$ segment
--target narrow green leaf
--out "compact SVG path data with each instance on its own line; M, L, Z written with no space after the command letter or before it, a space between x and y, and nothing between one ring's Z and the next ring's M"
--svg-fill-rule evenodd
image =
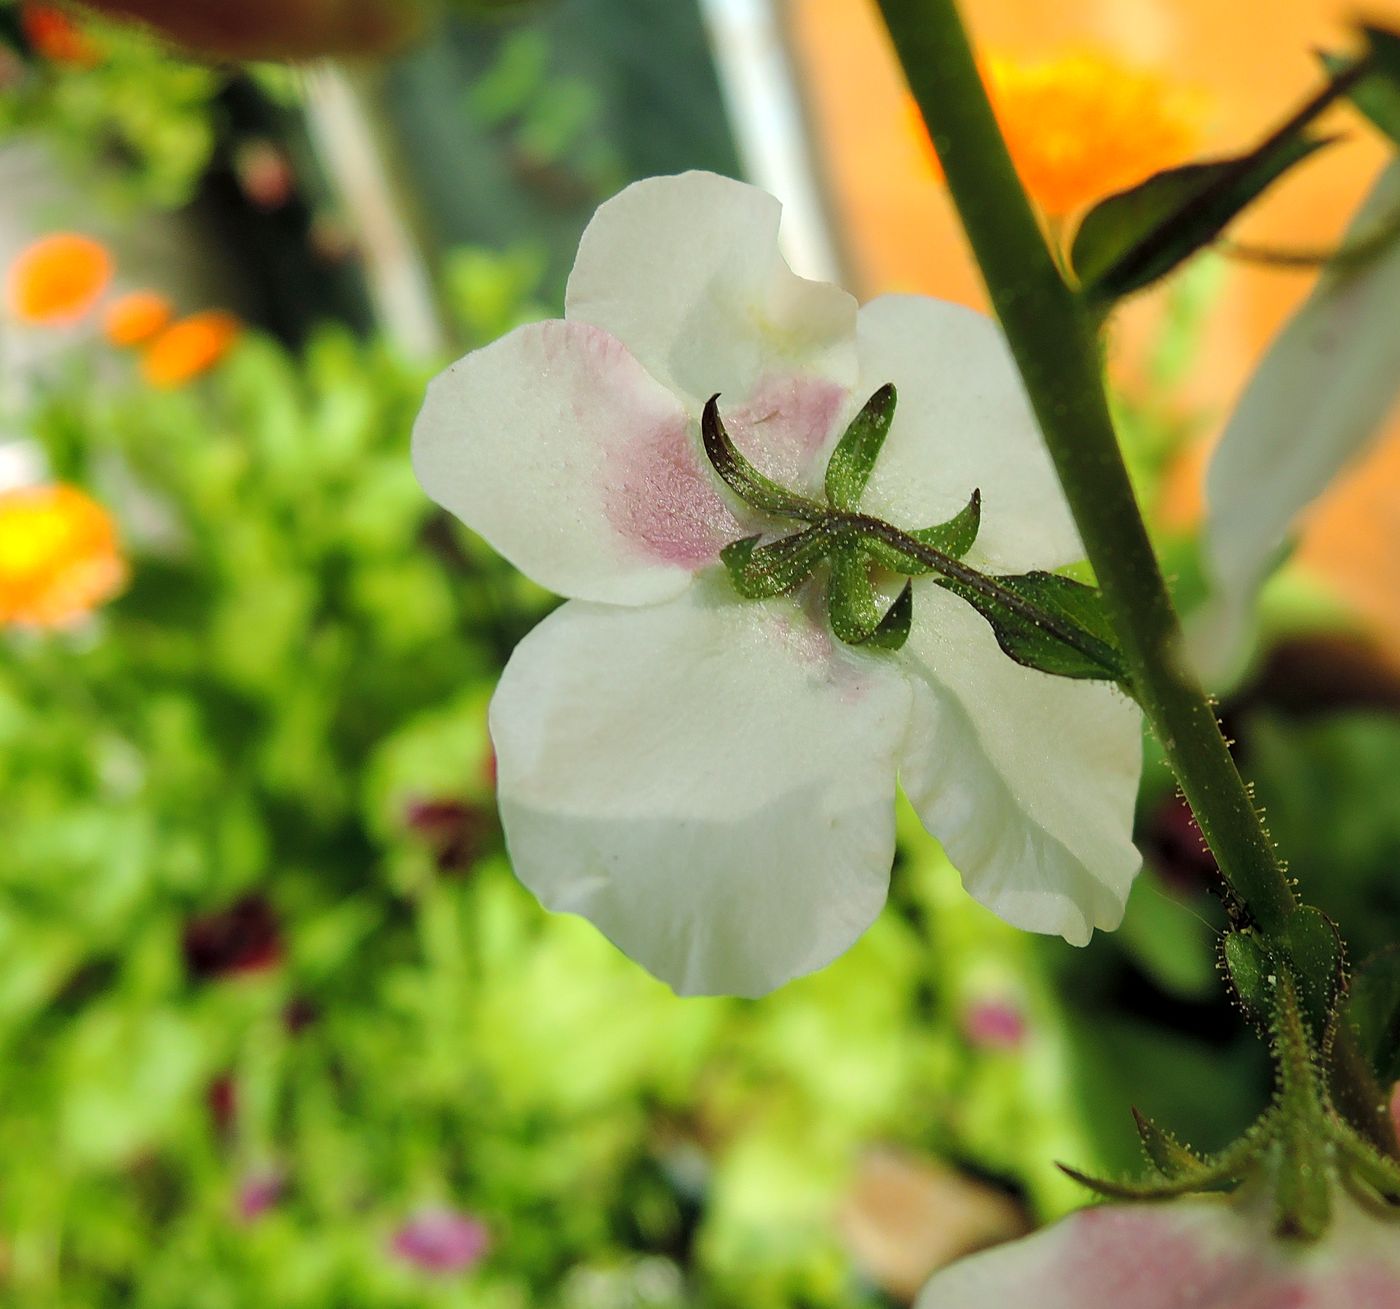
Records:
M764 599L788 592L805 580L830 548L825 528L814 527L760 546L760 536L753 536L733 542L721 549L721 557L735 590L746 599Z
M981 490L974 489L967 505L947 522L902 534L955 560L964 557L975 542L980 530L981 516ZM903 551L894 542L867 535L862 541L862 546L879 566L907 576L920 576L935 571L934 566Z
M759 472L735 446L719 416L717 393L705 405L702 417L702 438L707 457L717 473L730 489L750 506L765 513L812 522L824 515L823 507L775 483Z
M1003 652L1018 663L1055 675L1073 678L1127 682L1127 670L1097 589L1056 574L1037 571L1022 575L1000 576L981 579L992 586L986 590L968 581L940 576L938 583L972 605L989 623Z
M849 425L830 457L825 474L825 487L828 500L838 511L855 512L891 426L897 402L897 393L893 384L887 383L876 391Z
M1357 110L1381 132L1400 147L1400 81L1388 77L1382 72L1377 71L1361 80L1349 93L1348 97ZM1319 57L1328 74L1334 78L1351 67L1353 62L1350 58L1327 52L1320 52Z
M1106 304L1146 287L1217 238L1227 225L1282 175L1329 141L1301 133L1280 139L1273 138L1249 154L1167 170L1126 191L1107 198L1089 212L1078 227L1071 250L1071 263L1088 297Z
M1369 24L1363 24L1362 29L1366 36L1375 70L1395 87L1400 88L1400 32Z

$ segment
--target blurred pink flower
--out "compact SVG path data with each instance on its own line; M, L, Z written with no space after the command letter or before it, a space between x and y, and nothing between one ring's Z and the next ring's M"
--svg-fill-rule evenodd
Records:
M274 1170L248 1175L239 1186L236 1199L236 1210L238 1218L245 1223L253 1222L277 1204L286 1192L286 1182L282 1174Z
M1016 1005L1004 999L984 998L969 1003L962 1016L962 1030L970 1043L980 1047L1007 1050L1018 1048L1026 1038L1027 1026L1024 1016Z
M447 1274L462 1272L476 1264L484 1255L489 1245L489 1233L483 1224L469 1215L443 1207L421 1209L396 1231L391 1242L392 1253L425 1272Z

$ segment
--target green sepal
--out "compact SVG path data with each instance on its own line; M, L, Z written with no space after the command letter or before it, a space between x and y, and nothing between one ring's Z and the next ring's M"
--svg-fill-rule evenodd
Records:
M1400 1080L1400 946L1391 946L1368 959L1355 973L1351 980L1345 1018L1355 1032L1362 1052L1382 1085L1391 1085Z
M977 539L981 522L981 492L975 488L966 506L947 522L922 529L895 534L905 536L956 560L965 556ZM861 546L879 566L906 576L920 576L936 571L935 566L900 549L896 541L873 535L865 535Z
M760 473L735 446L720 418L717 393L705 405L702 417L702 439L709 462L727 486L748 505L768 514L814 522L824 514L824 508L815 502L788 490Z
M1071 263L1087 297L1105 305L1147 287L1216 239L1227 225L1281 176L1330 140L1301 133L1280 139L1271 139L1249 154L1166 170L1099 203L1082 219L1071 246Z
M882 618L866 644L890 651L898 651L905 645L910 634L912 623L912 583L907 580L895 600Z
M1226 972L1236 997L1248 1018L1258 1025L1265 1025L1273 1005L1273 990L1276 983L1277 968L1261 938L1252 928L1229 932L1224 938L1221 949Z
M842 642L852 645L868 645L888 650L898 650L907 642L912 620L912 587L907 582L889 609L881 614L878 597L869 574L869 563L854 541L841 541L830 550L829 614L833 630Z
M1363 1177L1366 1182L1389 1201L1400 1204L1400 1162L1382 1154L1344 1121L1338 1124L1336 1142L1348 1164Z
M1324 1164L1327 1143L1319 1138L1313 1123L1301 1117L1282 1119L1279 1140L1281 1159L1274 1181L1274 1234L1281 1238L1307 1242L1315 1241L1325 1234L1332 1218L1330 1170Z
M1337 1008L1346 986L1346 963L1343 942L1337 927L1328 916L1312 906L1302 905L1295 909L1286 921L1284 930L1289 953L1300 981L1300 998L1316 1045L1321 1050L1329 1039L1337 1014Z
M1058 676L1128 683L1127 667L1102 604L1100 591L1058 574L1037 571L1026 574L985 578L992 584L987 590L962 579L939 577L937 583L967 601L988 621L1003 652L1019 664Z
M1171 1180L1199 1174L1206 1170L1205 1161L1167 1130L1158 1126L1132 1106L1131 1112L1145 1153L1151 1166L1164 1178Z
M1400 82L1378 71L1365 76L1347 95L1355 108L1398 147L1400 147ZM1322 51L1319 57L1328 74L1334 78L1348 70L1354 61L1346 57Z
M1197 1168L1174 1176L1135 1180L1099 1179L1057 1161L1055 1166L1072 1179L1105 1197L1126 1200L1152 1200L1173 1198L1199 1192L1229 1188L1240 1181L1252 1171L1260 1155L1262 1134L1259 1130L1267 1120L1261 1120L1261 1124L1217 1155L1200 1160Z
M789 592L807 578L825 555L829 547L828 533L821 527L814 527L760 546L761 536L752 536L730 543L721 550L720 555L735 590L746 599L765 599Z
M887 383L874 393L849 425L832 453L825 472L825 488L827 497L832 507L845 512L854 512L866 487L893 420L897 401L897 392L893 384Z
M958 560L966 555L975 543L980 530L982 501L980 489L974 489L966 506L948 522L908 532L912 538Z

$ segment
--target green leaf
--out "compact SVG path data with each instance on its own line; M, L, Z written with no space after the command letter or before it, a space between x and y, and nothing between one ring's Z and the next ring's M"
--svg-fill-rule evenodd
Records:
M1347 1020L1356 1032L1361 1049L1381 1082L1387 1086L1400 1080L1400 946L1393 946L1371 957L1355 974L1351 982L1346 1013Z
M1377 73L1395 87L1400 89L1400 33L1374 25L1363 24L1363 30L1367 38L1371 58Z
M884 649L897 650L903 646L909 634L912 616L912 588L907 582L888 612L881 614L876 591L870 578L868 561L857 544L850 540L840 542L830 552L831 573L828 600L830 620L836 636L846 644L859 645L871 644Z
M721 549L721 557L736 591L746 599L764 599L788 592L807 578L829 549L829 535L823 527L813 527L765 545L759 545L760 536L753 536L736 541Z
M849 425L830 457L825 474L825 489L829 501L838 511L855 512L892 423L897 401L897 393L893 384L887 383L876 391Z
M1400 147L1400 82L1378 71L1362 79L1349 93L1348 97L1356 109L1380 131ZM1345 56L1322 52L1319 57L1328 74L1334 78L1351 67L1353 61Z
M734 445L719 415L718 406L719 395L715 394L705 405L702 417L702 439L707 456L715 470L730 489L750 506L765 513L812 522L824 515L823 507L775 483L760 473Z
M1076 232L1071 251L1071 263L1088 297L1105 304L1150 285L1217 238L1227 225L1282 175L1329 141L1300 133L1270 140L1249 154L1167 170L1101 202L1086 215Z
M982 578L983 586L961 578L939 577L938 583L972 605L989 622L1004 653L1022 665L1059 676L1127 683L1127 667L1103 607L1100 591L1057 574L1037 571L1028 574Z

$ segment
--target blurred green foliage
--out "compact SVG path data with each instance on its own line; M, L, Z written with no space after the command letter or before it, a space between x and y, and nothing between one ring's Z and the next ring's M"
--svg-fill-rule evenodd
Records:
M898 904L846 960L762 1003L677 1001L580 921L544 915L510 875L494 824L484 705L509 648L552 602L433 509L411 477L406 440L427 374L386 349L328 327L299 355L250 337L216 374L181 392L156 393L121 375L122 361L81 355L57 362L26 421L60 475L95 488L120 514L134 569L130 590L78 633L11 636L0 645L0 997L3 1274L18 1304L103 1306L680 1304L772 1306L880 1303L855 1272L832 1219L866 1146L888 1140L971 1164L1053 1213L1076 1199L1049 1157L1094 1158L1076 1109L1060 1020L1029 943L976 907L907 814ZM444 1201L480 1216L493 1233L492 1254L473 1273L433 1280L389 1253L391 1231L416 1208ZM475 331L496 331L530 315L531 256L460 255L457 298ZM959 1014L988 995L1023 1010L1029 1034L1020 1050L981 1049L962 1034ZM255 1221L238 1217L239 1188L271 1175L285 1180L279 1199ZM252 902L266 918L208 940L210 917Z

